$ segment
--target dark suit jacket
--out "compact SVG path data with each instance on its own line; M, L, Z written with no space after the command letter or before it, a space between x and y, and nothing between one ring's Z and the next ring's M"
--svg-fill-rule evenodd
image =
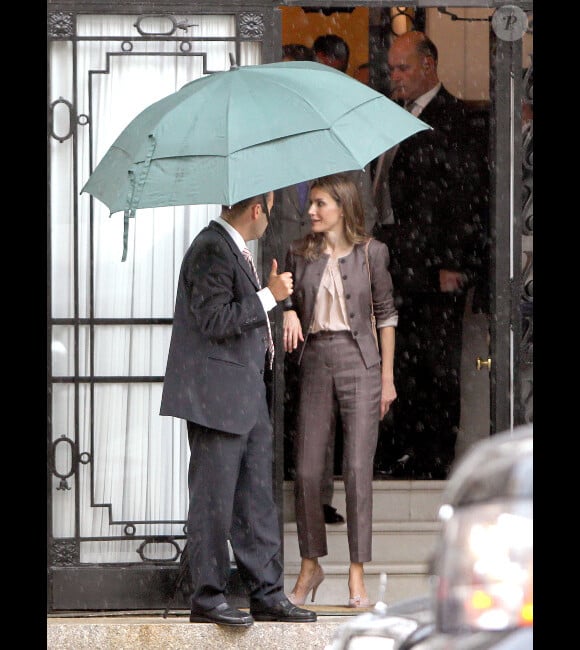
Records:
M247 433L255 424L259 401L264 399L264 376L267 329L266 315L258 296L256 281L250 268L236 244L221 225L213 221L194 238L183 260L178 283L173 326L162 396L160 414L184 419L210 428L237 434Z
M453 96L443 86L420 114L420 118L434 129L422 131L400 142L389 172L391 199L395 224L386 226L380 238L388 244L391 255L391 272L396 292L439 292L439 269L463 271L471 282L481 268L481 246L483 225L487 217L482 199L483 165L480 154L481 146L475 142L476 135L471 128L466 104Z

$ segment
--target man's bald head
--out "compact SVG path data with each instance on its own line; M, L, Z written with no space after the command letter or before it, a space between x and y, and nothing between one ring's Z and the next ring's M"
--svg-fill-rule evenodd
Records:
M392 41L388 54L388 64L390 73L391 93L391 98L396 101L411 102L430 90L439 82L437 71L438 53L436 46L424 33L416 31L402 33Z

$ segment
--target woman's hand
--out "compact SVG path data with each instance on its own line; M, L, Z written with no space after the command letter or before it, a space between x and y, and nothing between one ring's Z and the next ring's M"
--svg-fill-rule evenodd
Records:
M291 352L297 348L299 342L305 341L304 340L300 321L295 310L289 310L284 312L283 317L283 343L285 352Z
M382 380L381 401L380 408L380 419L382 420L390 408L390 406L397 396L396 390L394 384L393 377L383 377Z

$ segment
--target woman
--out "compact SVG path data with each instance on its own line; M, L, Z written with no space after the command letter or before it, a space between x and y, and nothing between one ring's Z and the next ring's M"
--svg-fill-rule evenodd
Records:
M345 483L347 528L350 558L349 585L349 607L369 607L369 601L364 582L364 563L371 560L373 460L377 442L379 420L384 417L396 396L393 375L395 332L398 316L394 304L387 246L369 237L364 231L364 216L357 185L344 175L336 174L314 180L310 190L311 233L291 244L286 260L286 271L292 272L295 290L285 303L283 334L285 351L296 355L299 366L300 397L295 445L296 474L295 485L295 507L301 562L300 574L289 598L294 604L303 604L312 590L312 602L325 575L318 559L328 553L324 515L320 498L327 448L333 435L332 410L336 400L343 424L343 478ZM376 342L377 327L380 335L380 348Z

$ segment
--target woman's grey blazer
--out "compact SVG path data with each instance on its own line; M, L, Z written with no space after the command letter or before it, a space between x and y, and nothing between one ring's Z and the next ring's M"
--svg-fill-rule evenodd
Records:
M369 368L380 362L381 358L372 332L371 315L371 291L365 256L365 244L356 244L350 254L338 259L344 288L344 293L351 332L358 345L366 367ZM293 272L294 292L284 303L284 310L294 309L300 318L304 340L295 352L299 364L313 318L316 299L321 281L329 256L324 254L316 260L309 262L295 251L299 240L295 240L287 253L285 270ZM372 301L377 322L397 315L393 295L393 286L389 268L390 258L387 245L372 238L369 244L369 258L371 270L372 292Z

